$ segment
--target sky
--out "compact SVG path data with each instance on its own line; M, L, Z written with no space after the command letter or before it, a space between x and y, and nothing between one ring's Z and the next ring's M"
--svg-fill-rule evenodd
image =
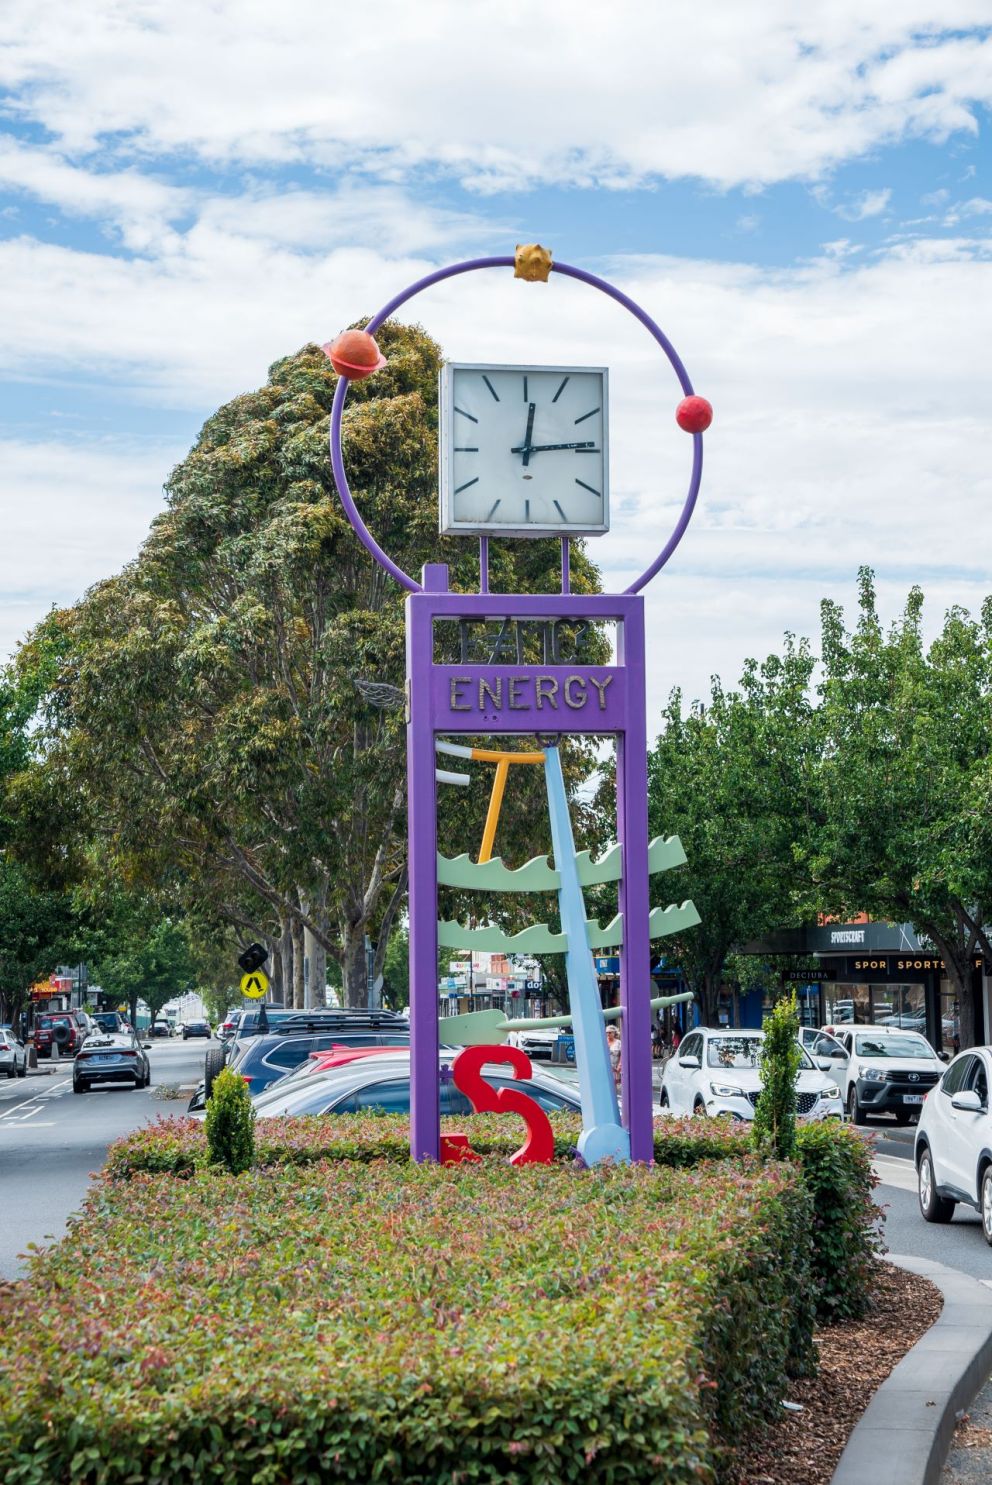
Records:
M883 614L896 616L912 583L924 586L930 633L952 603L975 610L989 591L990 450L992 1L712 0L704 7L592 0L371 0L348 8L331 0L78 0L5 0L0 21L0 657L54 604L68 603L133 557L163 501L162 485L217 405L264 382L269 364L309 341L323 342L433 267L534 241L621 286L663 326L714 412L698 511L676 556L648 590L649 712L655 718L672 687L704 697L713 672L732 684L746 659L779 649L784 630L816 637L822 597L853 605L858 564L875 568ZM454 360L610 366L613 530L590 547L610 588L625 587L667 540L685 496L692 443L673 422L681 389L651 339L613 302L561 277L542 287L490 271L443 284L407 308Z

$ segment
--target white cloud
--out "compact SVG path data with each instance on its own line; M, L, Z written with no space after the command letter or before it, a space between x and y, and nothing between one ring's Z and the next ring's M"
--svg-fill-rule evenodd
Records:
M839 205L834 209L837 215L848 221L861 221L878 216L885 212L893 195L890 187L881 189L865 191L853 201Z
M0 580L0 655L7 654L52 605L75 602L90 585L120 569L134 555L162 501L162 481L185 450L165 443L129 441L33 441L0 440L0 469L4 470L0 504L3 512L4 558Z
M715 406L699 509L680 551L649 591L653 708L676 681L697 695L712 668L735 678L745 653L775 648L785 627L815 632L819 597L849 590L859 563L873 564L894 604L917 578L935 598L934 611L953 599L975 603L989 588L984 532L992 499L987 418L992 392L988 245L963 237L950 242L906 242L854 264L841 253L789 270L661 258L617 259L602 269L655 315L684 358L696 386ZM0 307L11 371L108 376L143 399L204 410L263 380L268 363L308 340L323 340L434 265L427 257L387 258L376 251L336 245L317 255L274 246L259 227L238 236L235 219L196 224L162 262L101 257L22 240L0 245ZM629 583L674 526L688 477L690 442L673 424L678 385L643 330L608 300L555 275L548 286L519 284L507 270L451 280L411 303L405 315L424 324L454 359L610 364L615 531L592 548L617 587ZM7 530L7 574L32 573L39 617L51 597L69 597L134 552L177 450L73 446L5 452L0 502L19 517ZM312 236L305 210L298 236Z
M417 165L448 172L477 189L518 188L543 182L622 184L657 176L702 178L719 186L814 177L838 163L901 138L976 134L979 108L992 101L992 55L987 0L947 0L936 23L932 0L837 0L829 6L797 7L788 0L713 0L705 11L624 0L599 8L566 0L476 0L471 6L451 0L382 0L374 7L327 5L325 0L290 0L275 9L261 0L141 0L96 0L70 9L37 0L6 0L0 82L10 90L9 111L48 130L71 158L101 145L124 156L166 159L191 152L208 161L274 164L297 161L379 171L394 179Z

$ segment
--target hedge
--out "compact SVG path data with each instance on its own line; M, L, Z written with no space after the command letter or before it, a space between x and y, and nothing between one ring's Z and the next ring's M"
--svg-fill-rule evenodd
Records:
M870 1196L876 1183L866 1139L850 1127L833 1121L798 1126L796 1156L813 1199L814 1293L820 1319L859 1318L870 1304L872 1262L880 1247L879 1226L881 1215ZM336 1160L409 1162L408 1121L404 1116L352 1116L262 1120L256 1126L257 1160L262 1167L302 1166ZM129 1180L141 1172L189 1176L209 1163L202 1122L190 1119L161 1119L157 1124L130 1133L111 1147L104 1173L112 1181ZM751 1149L749 1125L729 1120L663 1118L655 1121L655 1162L660 1167L689 1169L704 1161L744 1158ZM443 1126L465 1130L479 1153L508 1156L520 1141L519 1120L488 1115L441 1121ZM576 1115L549 1115L555 1132L556 1157L574 1163L580 1123Z
M708 1162L695 1170L514 1168L494 1158L455 1168L344 1160L233 1175L197 1170L184 1181L145 1175L97 1186L64 1242L33 1260L28 1282L0 1293L0 1478L8 1485L168 1485L405 1481L412 1485L465 1482L653 1481L699 1485L730 1470L730 1445L778 1411L788 1375L810 1365L810 1197L792 1166Z

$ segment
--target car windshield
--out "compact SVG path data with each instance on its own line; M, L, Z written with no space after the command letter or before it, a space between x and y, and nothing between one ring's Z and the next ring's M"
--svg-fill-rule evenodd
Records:
M758 1066L763 1038L756 1036L728 1036L709 1037L707 1045L707 1065L712 1068L754 1069Z
M921 1038L913 1035L886 1035L882 1036L858 1035L855 1039L857 1055L876 1058L891 1058L928 1060L934 1058L934 1052L928 1043Z

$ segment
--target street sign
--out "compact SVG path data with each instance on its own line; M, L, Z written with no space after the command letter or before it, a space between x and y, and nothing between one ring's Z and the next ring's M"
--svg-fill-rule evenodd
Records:
M247 975L259 969L269 956L266 947L254 941L237 959L238 965Z
M264 997L269 987L269 980L264 971L258 969L243 975L240 982L241 993L249 998L259 999Z

